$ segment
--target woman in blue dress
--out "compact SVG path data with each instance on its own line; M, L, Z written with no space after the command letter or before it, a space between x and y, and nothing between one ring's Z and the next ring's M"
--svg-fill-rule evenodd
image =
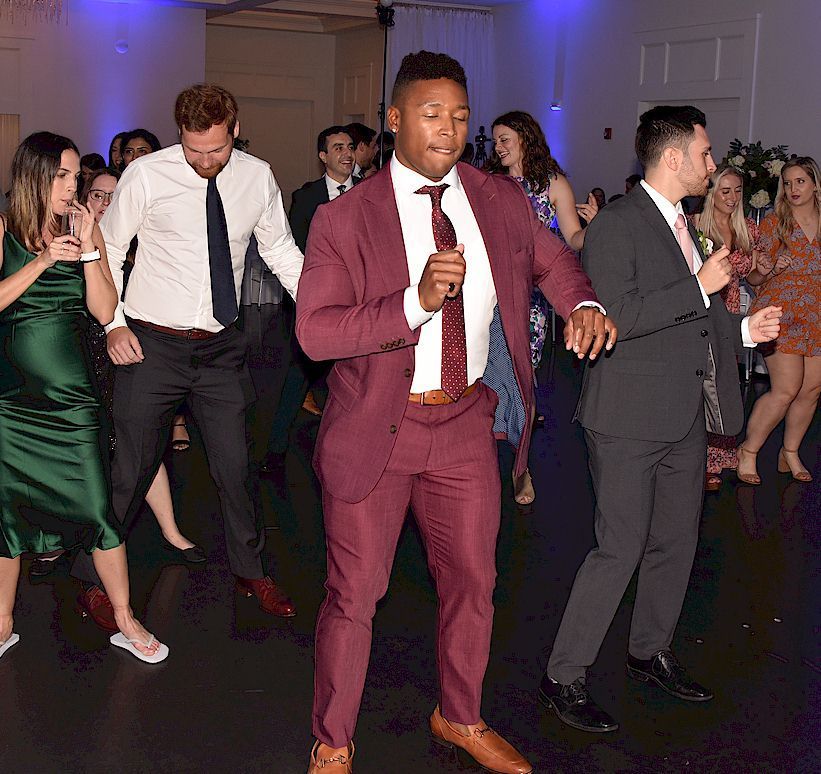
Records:
M537 215L544 226L558 235L575 251L580 252L584 242L585 227L581 225L580 216L589 224L599 209L591 192L586 203L577 204L571 187L563 170L551 154L541 127L530 114L520 111L512 111L498 117L492 124L494 147L489 166L490 173L510 174L522 185ZM514 374L508 355L506 368L504 356L497 358L482 380L496 390L500 399L493 428L497 438L505 438L515 446L519 442L526 418L516 391ZM547 333L547 302L540 290L534 288L530 307L531 357L534 369L539 366ZM535 500L535 493L528 469L514 484L514 498L519 505L529 505ZM491 348L498 354L501 326L497 319L491 329Z

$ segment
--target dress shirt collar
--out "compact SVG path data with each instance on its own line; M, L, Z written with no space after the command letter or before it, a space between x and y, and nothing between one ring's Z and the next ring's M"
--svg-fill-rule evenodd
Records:
M645 181L641 179L640 184L651 198L667 222L671 229L675 229L675 223L679 214L683 215L683 208L680 201L674 204L665 197Z
M154 153L168 153L167 157L170 161L182 164L186 166L192 175L202 181L203 187L207 187L208 179L200 176L186 160L182 144L179 143L156 152ZM235 148L230 155L227 164L219 173L217 177L233 177L235 166L234 160L238 152ZM135 160L132 164L145 158L156 155L153 153ZM157 161L159 157L157 157L151 161L153 162Z
M439 182L435 182L412 170L401 163L394 154L390 163L390 168L393 186L395 194L402 197L412 195L422 186L447 184L452 188L461 192L463 188L455 165Z
M329 199L333 199L340 195L339 186L344 184L346 193L353 187L354 183L352 174L342 183L340 183L325 173L324 177L329 197Z

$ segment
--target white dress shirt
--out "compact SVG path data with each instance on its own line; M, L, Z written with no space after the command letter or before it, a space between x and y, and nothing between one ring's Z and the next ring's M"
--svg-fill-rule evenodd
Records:
M678 238L676 232L675 224L679 215L684 216L683 208L680 202L674 204L650 185L643 179L639 182L661 213L670 228L678 244ZM693 242L693 271L706 309L710 309L710 299L705 291L697 274L703 264L698 250ZM742 319L741 328L743 344L747 347L756 347L749 334L749 317Z
M340 183L329 176L326 173L324 177L326 183L329 200L332 201L343 193L339 189L340 184L345 186L345 192L349 191L353 186L354 184L352 175L347 178L343 183Z
M423 326L415 350L415 367L410 392L421 392L441 388L442 311L431 313L422 308L418 294L418 284L430 255L437 253L432 226L432 201L430 196L415 193L421 186L449 184L442 197L442 208L453 224L458 243L465 245L466 274L462 288L467 348L467 377L469 385L481 377L487 365L489 342L489 329L497 299L487 251L476 220L455 167L440 182L435 183L405 166L394 156L391 161L392 181L405 248L411 285L405 291L404 310L410 329Z
M198 175L185 159L181 145L177 144L140 158L129 164L115 190L112 201L100 223L115 285L122 294L123 266L131 239L137 235L138 247L124 302L119 303L113 322L106 327L106 331L126 325L126 316L177 329L197 328L217 332L224 327L213 317L207 235L206 204L207 180ZM245 255L252 232L257 237L260 256L294 298L304 258L294 242L283 206L281 192L267 162L234 149L226 166L217 177L216 182L225 213L236 289L238 300L245 264Z

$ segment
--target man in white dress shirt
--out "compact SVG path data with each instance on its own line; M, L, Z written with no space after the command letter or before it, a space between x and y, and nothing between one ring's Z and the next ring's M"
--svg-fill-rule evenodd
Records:
M219 495L230 566L241 594L257 597L264 612L285 617L296 614L293 604L265 573L261 556L265 536L258 524L248 487L248 450L245 427L246 406L254 399L242 336L235 326L246 250L252 234L257 238L260 256L294 298L304 258L292 237L283 207L281 194L268 163L232 148L239 131L237 102L229 92L213 84L199 84L186 89L177 98L175 113L181 142L133 162L124 173L101 225L116 286L122 292L124 259L133 236L138 236L138 249L125 296L107 330L109 355L118 367L115 381L114 416L117 444L112 466L113 509L127 533L159 465L175 410L186 399L197 421ZM94 590L99 581L84 554L75 563L74 574L91 586L95 599L93 618L103 626L110 604Z

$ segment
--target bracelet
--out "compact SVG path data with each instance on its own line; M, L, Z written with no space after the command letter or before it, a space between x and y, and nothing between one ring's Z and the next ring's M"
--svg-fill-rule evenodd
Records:
M97 249L92 252L82 253L80 257L80 262L85 263L95 262L101 260L101 256L99 250Z

